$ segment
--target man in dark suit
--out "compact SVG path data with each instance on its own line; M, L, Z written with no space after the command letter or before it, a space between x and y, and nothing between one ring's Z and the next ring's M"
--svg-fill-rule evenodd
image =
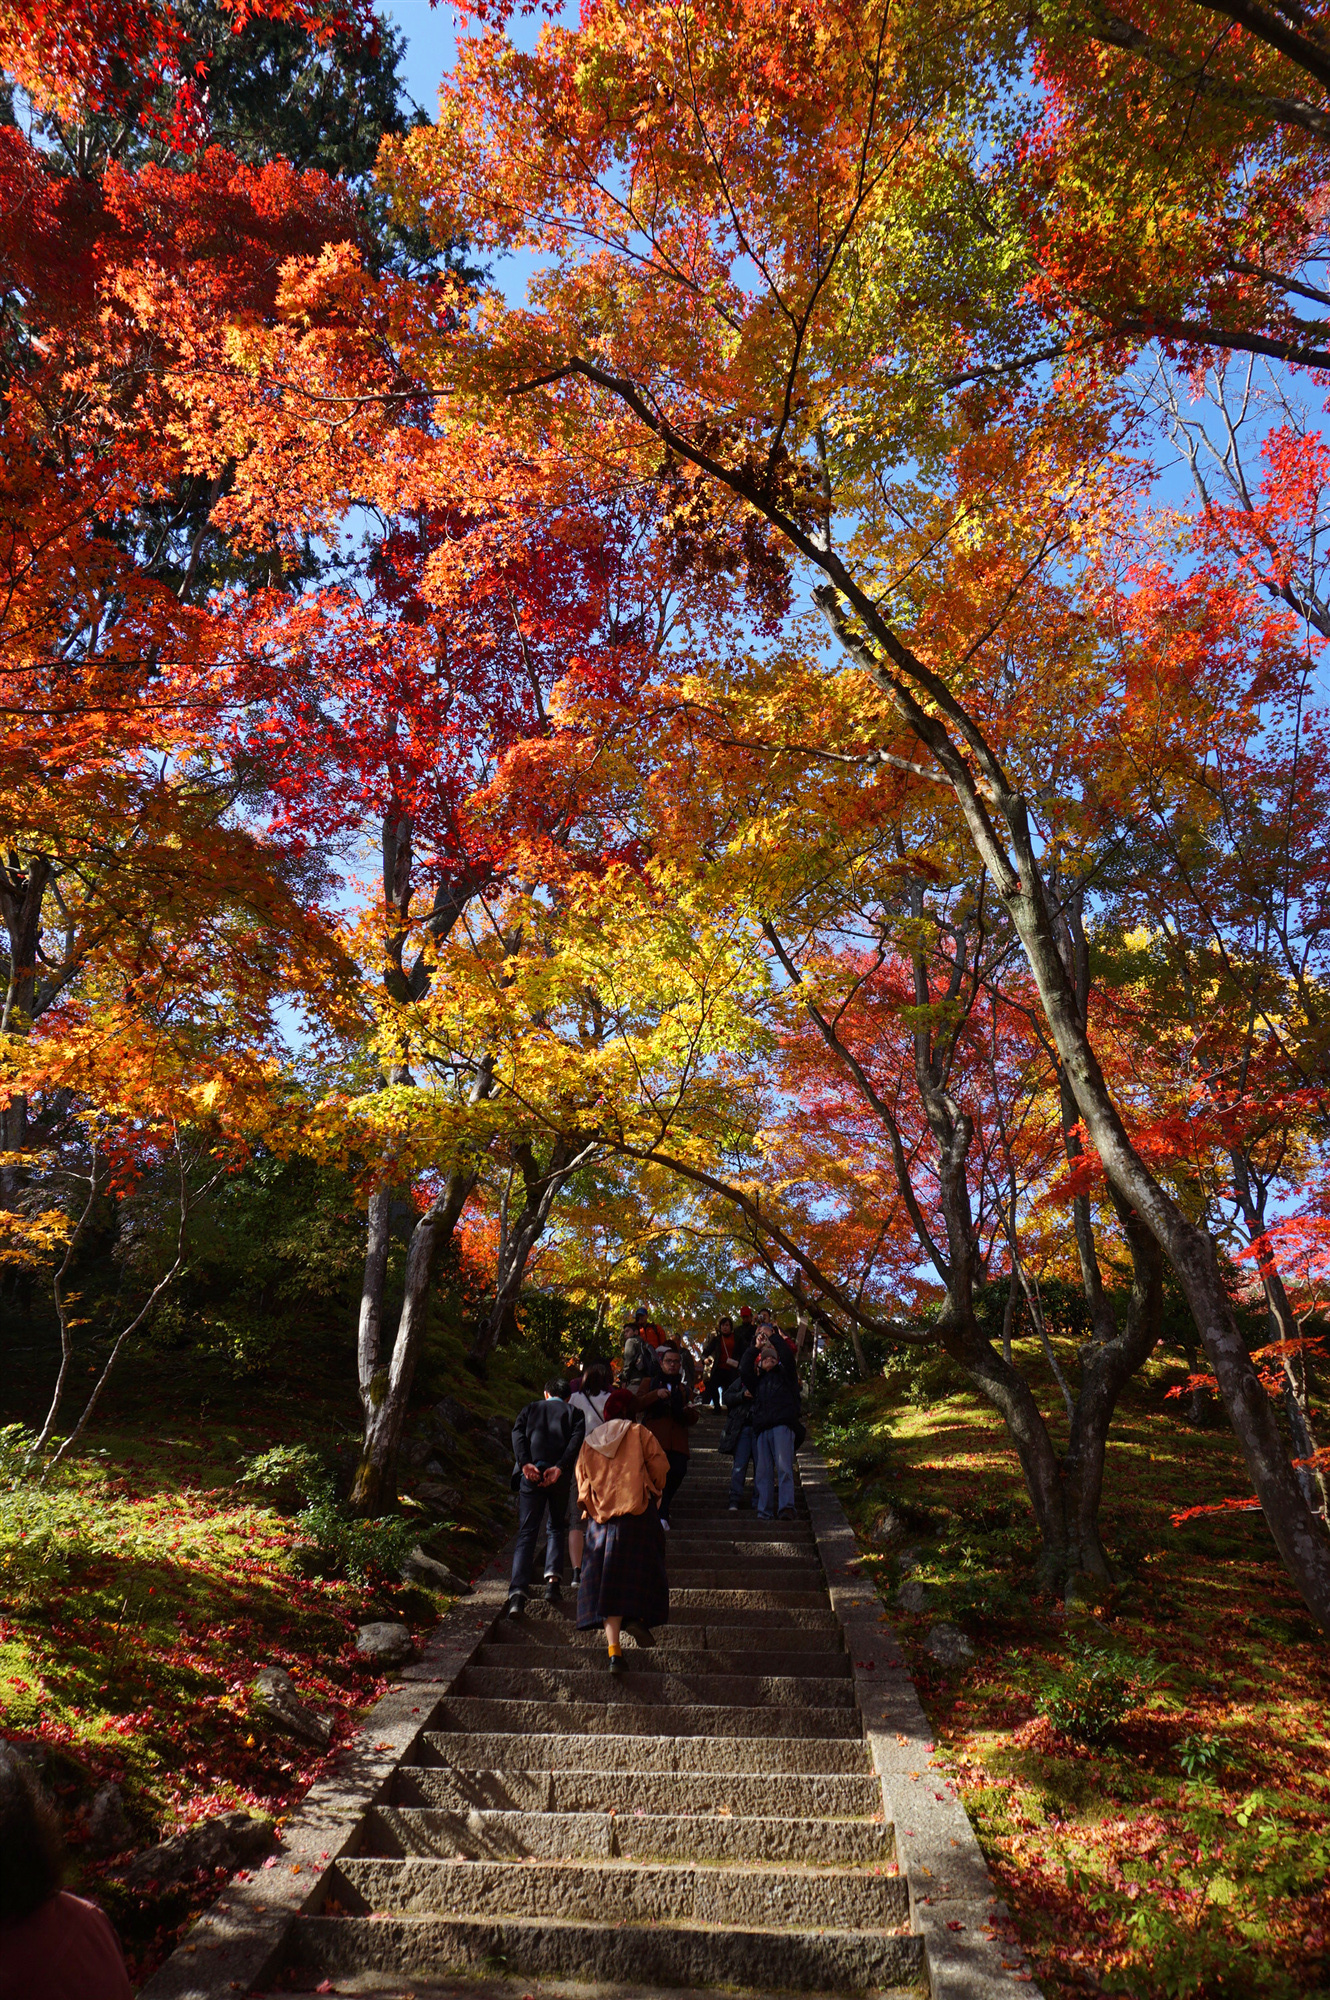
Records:
M511 1483L518 1496L519 1525L506 1610L508 1616L519 1616L524 1609L541 1521L546 1522L546 1601L559 1603L567 1530L567 1514L572 1474L585 1434L585 1420L580 1410L569 1407L570 1382L562 1376L547 1381L543 1399L525 1406L514 1421L512 1440L515 1464Z

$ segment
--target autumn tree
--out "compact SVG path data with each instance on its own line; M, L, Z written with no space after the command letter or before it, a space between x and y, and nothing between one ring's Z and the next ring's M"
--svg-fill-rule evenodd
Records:
M538 398L571 425L584 407L618 414L626 444L680 483L694 512L726 511L803 565L837 642L888 697L900 751L927 759L947 781L969 838L1028 960L1045 1020L1086 1130L1113 1187L1164 1252L1183 1286L1278 1547L1311 1609L1330 1624L1330 1560L1241 1337L1208 1232L1179 1206L1136 1144L1114 1096L1059 946L1043 825L1059 774L1026 772L1002 746L991 715L997 636L1050 554L1092 531L1095 463L1114 445L1081 401L1032 387L1017 422L1027 437L1045 410L1045 460L1017 453L1048 502L1022 521L1010 483L1013 414L991 387L920 408L919 388L983 375L1045 311L1012 255L1011 191L986 172L985 63L962 89L946 50L915 41L881 8L809 8L780 16L736 3L705 22L668 11L593 9L576 30L550 27L527 56L490 28L465 43L436 128L407 138L389 160L406 216L560 260L536 279L527 312L492 301L478 324L472 382L490 398ZM924 551L937 546L955 452L994 452L993 471L966 495L965 543L1002 551L1001 585L963 620L927 617ZM907 460L924 475L908 493Z

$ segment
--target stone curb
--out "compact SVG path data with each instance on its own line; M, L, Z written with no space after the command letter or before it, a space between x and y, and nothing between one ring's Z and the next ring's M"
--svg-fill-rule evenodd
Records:
M401 1670L394 1684L366 1716L357 1735L341 1752L334 1767L310 1789L275 1853L242 1883L233 1879L139 1993L139 2000L230 2000L275 1976L289 1931L300 1914L318 1910L329 1870L339 1859L353 1855L367 1808L381 1799L396 1768L431 1726L442 1701L491 1629L504 1604L513 1547L510 1540L480 1576L471 1594L455 1603L430 1635L418 1659Z
M798 1456L799 1475L834 1608L843 1628L866 1739L881 1783L885 1819L895 1827L898 1865L907 1882L912 1929L924 1939L931 2000L1040 2000L1023 1958L1018 1967L1003 1966L1003 1948L991 1932L996 1893L972 1827L952 1782L933 1766L934 1743L913 1681L884 1608L871 1582L860 1576L856 1540L822 1455L807 1447Z

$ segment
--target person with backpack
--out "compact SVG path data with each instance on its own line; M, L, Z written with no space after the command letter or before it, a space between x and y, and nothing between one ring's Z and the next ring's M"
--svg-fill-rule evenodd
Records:
M759 1518L774 1519L778 1508L780 1518L795 1518L794 1456L806 1433L802 1423L799 1385L795 1356L788 1342L772 1328L759 1332L741 1361L740 1378L752 1394L756 1498Z
M551 1604L560 1602L571 1476L585 1435L585 1419L582 1411L569 1407L570 1386L566 1376L548 1380L543 1399L524 1406L513 1424L512 1443L515 1461L511 1484L518 1497L519 1522L506 1611L511 1618L523 1614L533 1566L537 1539L542 1520L546 1524L545 1597Z
M669 1474L669 1461L653 1434L634 1418L634 1397L621 1387L607 1397L602 1422L584 1439L576 1465L577 1496L588 1520L577 1606L577 1629L605 1628L610 1673L620 1675L628 1671L620 1647L624 1630L641 1646L654 1646L653 1627L668 1622L669 1596L664 1537L657 1506Z
M581 1385L570 1397L570 1408L582 1412L585 1424L585 1435L589 1435L603 1420L605 1406L613 1388L609 1364L599 1359L589 1363L583 1375ZM579 1587L587 1517L575 1490L571 1495L576 1519L570 1525L568 1537L569 1559L572 1566L572 1583L575 1588Z

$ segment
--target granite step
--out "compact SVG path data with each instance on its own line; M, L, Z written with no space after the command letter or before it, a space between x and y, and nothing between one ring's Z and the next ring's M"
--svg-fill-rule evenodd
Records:
M805 1865L560 1860L543 1863L526 1859L480 1860L357 1857L340 1859L325 1876L326 1896L336 1900L346 1914L423 1915L559 1918L605 1925L647 1923L806 1929L894 1930L909 1916L906 1885L887 1861L875 1867L827 1868Z
M730 1808L652 1813L637 1805L613 1811L561 1811L542 1802L531 1809L454 1811L386 1805L378 1806L368 1816L361 1855L386 1858L431 1857L442 1859L613 1859L723 1863L774 1862L846 1866L890 1862L895 1842L879 1820L737 1815ZM630 1781L619 1788L624 1801L637 1798Z
M788 1712L798 1710L854 1709L855 1693L850 1678L806 1674L790 1676L727 1673L722 1670L686 1675L658 1669L656 1650L636 1648L624 1653L630 1669L621 1679L609 1674L605 1655L582 1662L577 1654L569 1664L525 1667L468 1666L458 1678L457 1693L463 1697L519 1702L544 1701L603 1702L616 1706L648 1702L675 1705L762 1707L769 1704Z
M782 1816L871 1820L882 1811L881 1783L870 1773L646 1770L616 1765L602 1769L536 1767L534 1756L530 1767L461 1767L455 1759L447 1766L403 1765L395 1774L390 1802L399 1807L459 1812L638 1813L653 1815L710 1813L749 1817Z
M574 1979L584 1999L586 1986L626 1985L636 1997L652 1988L761 1987L783 1992L876 1993L903 1986L916 1990L925 1972L922 1940L905 1930L839 1931L828 1928L714 1928L703 1925L606 1925L573 1920L376 1915L372 1919L334 1916L304 1917L291 1938L290 1962L297 1973L335 1978L341 1974L367 1971L427 1977L480 1972L504 1978L519 1973L525 1980Z
M658 1629L654 1648L638 1648L630 1639L624 1649L631 1657L631 1667L687 1677L702 1675L796 1678L812 1672L819 1680L851 1678L848 1654L830 1651L820 1652L752 1648L740 1652L688 1645L681 1634ZM597 1645L520 1643L520 1627L500 1640L485 1643L478 1651L473 1665L481 1669L561 1672L592 1668L603 1675L605 1643L601 1633L584 1635L597 1641Z
M623 1692L614 1705L615 1734L660 1734L753 1738L861 1738L862 1728L855 1708L774 1708L770 1706L649 1703L631 1700L631 1673L621 1682L605 1682ZM451 1694L440 1703L435 1719L465 1732L555 1732L600 1734L610 1722L610 1701L509 1700Z
M791 1626L759 1627L742 1623L688 1623L673 1614L669 1623L656 1629L657 1645L678 1645L689 1650L734 1653L768 1646L784 1655L798 1654L800 1659L846 1657L842 1633L836 1628ZM570 1648L604 1651L604 1635L599 1629L578 1631L571 1615L538 1620L528 1611L521 1620L502 1618L494 1625L485 1642L486 1646L547 1649L552 1652ZM820 1664L815 1671L825 1672L833 1670Z
M568 1771L714 1775L729 1779L737 1774L866 1777L875 1785L869 1751L861 1736L830 1739L768 1735L748 1741L732 1736L633 1734L622 1731L597 1736L554 1730L544 1733L430 1731L422 1739L418 1769L542 1769L557 1773Z

